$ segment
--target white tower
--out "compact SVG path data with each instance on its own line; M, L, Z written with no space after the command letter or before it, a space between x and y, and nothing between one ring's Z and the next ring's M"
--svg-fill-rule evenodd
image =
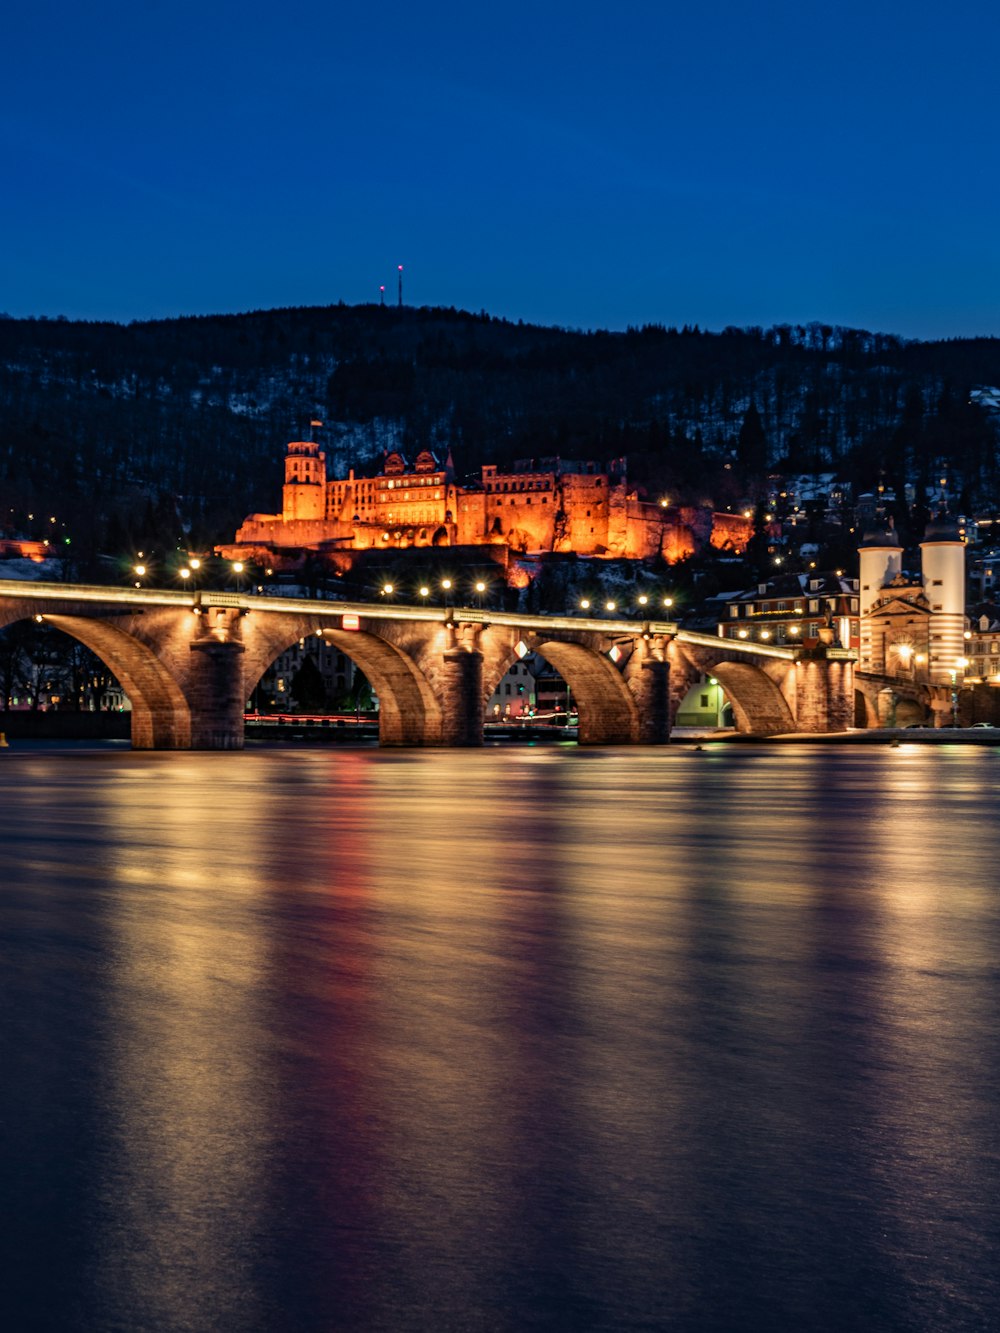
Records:
M924 591L931 608L929 659L929 679L932 684L950 684L956 672L960 680L964 670L957 665L964 653L965 603L965 547L955 520L943 515L931 520L921 544L922 576Z
M882 590L902 569L902 551L897 533L892 529L884 529L866 532L859 548L859 588L860 592L859 609L862 616L866 615Z
M860 634L859 669L863 671L873 670L873 653L872 634L869 614L875 601L884 588L902 571L902 551L897 534L894 529L880 528L866 533L859 548L859 594Z

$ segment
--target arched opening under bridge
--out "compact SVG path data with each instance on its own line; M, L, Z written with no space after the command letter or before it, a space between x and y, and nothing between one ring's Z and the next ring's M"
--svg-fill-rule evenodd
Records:
M711 671L731 704L733 720L738 732L759 735L773 735L796 731L796 723L791 709L778 686L764 670L752 663L724 661L715 664Z
M487 723L506 722L530 722L558 727L577 720L577 735L580 745L631 744L639 740L640 722L637 704L615 661L583 644L533 636L520 641L524 652L516 650L493 665L484 681ZM533 710L527 705L534 698Z
M310 626L306 632L320 643L332 646L364 674L378 703L379 742L384 746L435 745L441 743L441 710L429 683L411 659L396 646L375 634L362 630ZM262 676L277 659L301 640L303 627L282 625L275 621L265 629L256 626L252 641L249 635L245 678L248 698L252 697Z
M123 689L131 706L131 741L133 749L187 749L191 742L191 716L188 702L174 678L146 644L108 621L46 613L40 623L58 629L85 646L101 660Z

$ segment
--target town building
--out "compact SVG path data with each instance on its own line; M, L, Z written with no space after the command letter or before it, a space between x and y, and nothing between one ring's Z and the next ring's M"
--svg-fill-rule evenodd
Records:
M840 647L858 649L860 644L859 601L858 581L842 572L809 572L800 574L780 574L760 583L756 587L725 599L722 619L717 626L720 637L784 646L788 645L815 648L821 643L833 643Z
M993 602L977 602L968 608L968 613L964 655L967 662L964 675L965 684L979 683L1000 686L1000 606Z

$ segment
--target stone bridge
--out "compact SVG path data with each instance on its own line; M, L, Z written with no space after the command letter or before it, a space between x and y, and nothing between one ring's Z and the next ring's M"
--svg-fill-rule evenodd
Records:
M365 673L380 701L380 743L389 746L466 746L482 744L486 703L512 663L530 651L539 652L569 684L577 705L581 745L666 743L680 699L705 674L714 674L731 700L738 731L760 734L837 731L851 723L853 710L853 654L753 645L687 632L668 622L521 615L475 608L393 606L245 595L231 592L154 590L0 581L0 627L30 617L63 630L93 650L118 678L132 705L132 747L159 749L237 749L243 746L245 702L263 673L279 655L303 637L317 635L332 643Z

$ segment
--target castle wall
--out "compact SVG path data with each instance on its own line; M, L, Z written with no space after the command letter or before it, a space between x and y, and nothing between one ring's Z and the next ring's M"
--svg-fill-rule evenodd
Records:
M720 513L713 513L710 540L712 547L722 550L730 549L737 554L743 554L752 535L752 520L745 518L742 514Z

